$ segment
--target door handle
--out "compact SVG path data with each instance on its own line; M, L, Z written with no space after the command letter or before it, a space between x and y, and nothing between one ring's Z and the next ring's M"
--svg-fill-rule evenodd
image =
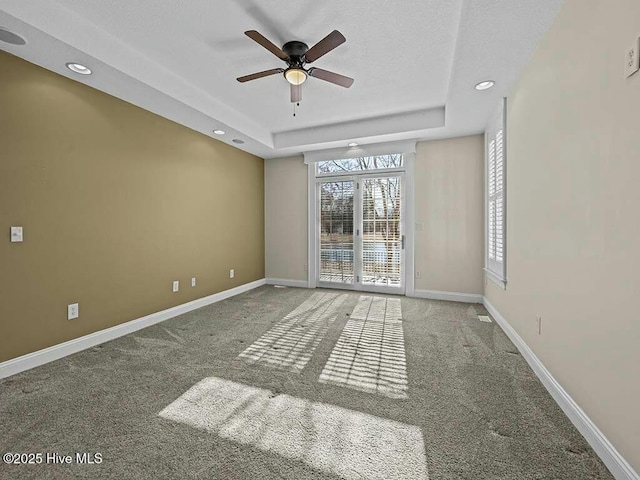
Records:
M401 249L404 250L405 248L405 235L402 235L401 238Z

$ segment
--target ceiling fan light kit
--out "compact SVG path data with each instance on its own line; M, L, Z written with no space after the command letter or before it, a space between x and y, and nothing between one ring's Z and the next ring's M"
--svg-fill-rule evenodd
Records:
M305 82L307 78L307 74L304 70L300 68L295 68L293 67L286 70L284 74L288 82L292 85L300 85Z
M302 85L310 76L347 88L353 84L353 79L330 71L313 67L308 69L304 66L315 61L346 41L343 35L336 29L310 49L303 41L292 41L285 43L281 49L255 30L245 31L247 36L279 58L287 64L287 68L276 68L236 78L241 83L276 74L283 73L285 78L290 83L291 102L298 104L302 98Z

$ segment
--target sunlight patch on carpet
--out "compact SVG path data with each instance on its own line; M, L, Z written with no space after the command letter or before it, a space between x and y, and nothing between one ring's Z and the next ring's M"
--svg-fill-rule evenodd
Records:
M378 479L390 480L403 479L428 480L424 441L419 427L323 403L316 402L245 385L211 376L201 381L159 413L160 417L213 433L223 438L304 463L315 469L347 480Z
M267 332L245 350L238 357L251 364L261 364L296 372L301 371L310 360L317 346L326 334L329 327L336 318L337 311L348 296L344 294L316 292L276 324Z
M320 376L319 382L342 386L366 392L379 394L393 398L407 398L408 380L407 376L401 306L399 299L361 295Z

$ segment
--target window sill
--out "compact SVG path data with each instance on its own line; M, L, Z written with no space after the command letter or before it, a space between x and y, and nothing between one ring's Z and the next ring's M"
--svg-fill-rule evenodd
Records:
M486 276L502 289L506 291L506 284L507 284L506 280L497 275L496 273L486 268L483 268L484 271Z

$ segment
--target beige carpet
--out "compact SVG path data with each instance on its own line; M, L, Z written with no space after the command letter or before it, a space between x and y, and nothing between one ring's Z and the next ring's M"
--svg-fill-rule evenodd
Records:
M112 479L399 479L550 479L575 480L613 478L560 410L497 324L479 321L478 314L488 315L482 306L341 291L272 288L265 286L41 367L0 381L0 452L72 454L72 464L0 465L0 479ZM75 453L101 453L100 464L78 464Z

